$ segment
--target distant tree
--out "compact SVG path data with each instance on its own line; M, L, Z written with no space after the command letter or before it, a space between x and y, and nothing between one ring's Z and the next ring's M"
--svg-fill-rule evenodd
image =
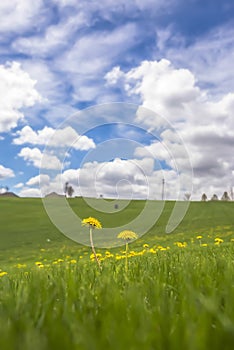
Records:
M204 193L203 192L201 199L201 201L207 201L207 195Z
M65 196L72 197L73 193L74 193L74 190L72 186L68 184L70 183L68 182L66 182L64 188L64 190Z
M185 193L184 196L184 200L189 201L191 196L191 193Z
M68 186L67 191L68 196L71 197L72 197L72 196L74 192L74 190L72 186Z
M216 201L219 200L217 195L215 194L214 194L211 199L212 201Z
M225 191L222 196L221 200L224 201L230 201L230 198L227 191Z
M66 182L64 187L64 191L65 195L65 197L68 193L69 182Z

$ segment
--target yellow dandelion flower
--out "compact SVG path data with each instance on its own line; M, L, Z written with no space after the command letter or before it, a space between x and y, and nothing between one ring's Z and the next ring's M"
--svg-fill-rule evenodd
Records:
M156 254L157 251L155 249L151 248L149 250L150 253L155 254Z
M223 239L217 237L216 239L215 237L215 245L219 245L224 242Z
M223 239L217 237L216 239L215 237L215 243L216 241L219 245L219 243L223 243L224 242Z
M7 272L3 271L1 272L0 273L0 277L2 277L8 274Z
M144 248L149 248L149 245L148 244L144 244L143 247Z
M95 255L93 252L90 256L91 261L92 260L95 259ZM99 258L103 257L102 256L102 254L98 253L96 253L96 257Z
M120 260L125 258L125 256L119 255L118 254L115 258L116 260Z
M89 217L82 220L82 225L88 226L89 228L90 243L92 250L92 252L100 270L102 269L98 256L96 253L93 240L93 236L92 235L93 229L98 228L96 229L101 229L102 227L101 223L95 218L91 217Z
M106 258L110 258L115 256L111 253L112 252L107 251L105 253Z
M121 232L120 232L117 237L118 238L126 240L136 239L138 237L136 233L130 230L125 230Z
M71 264L76 264L77 262L77 260L73 259L71 260L70 261Z
M101 223L95 218L91 217L89 217L82 220L82 225L85 226L91 226L93 228L101 229L102 227Z
M26 264L21 264L19 263L15 266L18 268L25 268L26 266Z
M39 266L42 265L42 262L35 262L35 265Z
M202 247L207 247L209 245L206 243L201 244Z
M177 242L173 243L178 246L177 247L181 248L185 248L187 245L187 243L185 242Z
M199 240L200 239L202 239L202 237L203 236L199 235L195 238Z

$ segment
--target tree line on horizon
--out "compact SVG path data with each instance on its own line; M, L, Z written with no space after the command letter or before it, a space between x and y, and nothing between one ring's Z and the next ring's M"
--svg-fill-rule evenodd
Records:
M231 194L230 197L227 191L224 191L224 192L220 200L223 201L229 201L233 200L233 193L231 190ZM210 199L210 201L218 201L219 199L217 195L218 194L213 194L213 195ZM201 199L201 201L205 201L204 202L208 200L207 194L203 193Z

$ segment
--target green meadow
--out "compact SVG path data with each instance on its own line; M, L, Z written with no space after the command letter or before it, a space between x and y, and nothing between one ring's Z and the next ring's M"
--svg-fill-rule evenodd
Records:
M129 245L128 260L128 271L125 267L126 257L125 246L109 249L96 249L102 266L101 272L92 257L90 247L83 246L66 238L51 222L46 213L40 199L0 198L0 349L7 350L36 350L75 349L79 350L120 349L128 350L149 349L208 350L233 349L234 333L234 202L191 202L189 209L181 224L170 235L164 232L175 202L166 202L162 215L149 232ZM144 201L133 201L122 211L111 214L98 212L88 206L81 197L68 200L73 211L81 218L92 216L101 221L103 227L116 227L129 221L139 214L145 205ZM94 234L102 234L100 229Z

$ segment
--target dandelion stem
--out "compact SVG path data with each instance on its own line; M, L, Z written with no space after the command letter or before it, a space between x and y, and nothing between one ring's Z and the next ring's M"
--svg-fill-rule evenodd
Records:
M127 273L128 269L128 242L126 239L126 247L125 252L126 250L125 263L125 268Z
M101 270L101 265L96 253L95 248L93 242L92 230L92 226L90 225L89 229L90 237L90 242L92 250L93 253L96 261L100 270Z

